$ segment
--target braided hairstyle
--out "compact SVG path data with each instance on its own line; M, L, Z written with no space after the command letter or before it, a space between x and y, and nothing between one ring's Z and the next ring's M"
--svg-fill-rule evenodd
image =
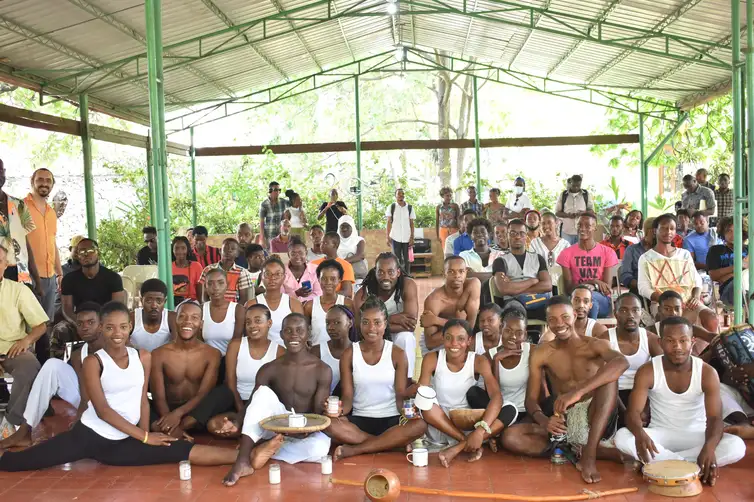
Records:
M362 287L366 289L367 296L378 296L379 292L379 283L377 277L377 266L380 261L389 260L394 260L401 272L398 278L396 285L394 297L395 302L398 303L402 301L402 296L405 280L406 277L410 277L400 266L400 262L395 254L391 252L383 252L378 255L375 261L375 266L371 269L369 271L363 281Z

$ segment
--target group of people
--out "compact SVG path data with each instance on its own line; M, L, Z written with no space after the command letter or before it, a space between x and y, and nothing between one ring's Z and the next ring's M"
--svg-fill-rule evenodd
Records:
M173 240L174 285L151 279L140 285L141 306L129 312L120 276L99 263L99 243L82 237L71 247L73 265L60 281L61 315L76 349L64 360L40 360L31 348L51 331L55 314L44 310L37 267L32 275L35 291L23 284L18 247L0 244L0 367L14 378L5 418L9 436L0 442L0 471L37 469L88 458L112 465L146 465L187 460L198 465L232 465L223 483L232 485L275 459L290 463L317 462L331 451L335 462L351 456L409 448L420 437L440 448L440 462L447 467L464 451L472 462L482 457L485 446L540 458L567 449L587 483L600 481L597 459L645 462L675 458L698 462L705 482L714 483L718 467L738 461L745 453L744 439L754 438L753 411L739 387L754 376L754 368L724 366L703 346L717 335L717 315L701 301L699 239L677 246L678 217L666 213L647 224L640 213L629 213L620 227L620 240L629 242L622 257L615 245L618 225L604 244L595 240L597 219L576 175L554 213L532 213L518 190L511 208L471 200L454 209L459 227L446 237L454 250L444 259L443 282L420 303L418 287L405 268L413 238L413 210L400 189L386 213L388 239L395 252L380 253L371 269L366 267L364 243L335 193L319 214L335 221L336 228L309 227L310 246L294 224L307 220L294 193L290 207L279 198L279 185L270 183L270 198L263 203L263 241L254 242L251 228L243 223L219 250L207 245L208 229L199 226ZM330 415L331 425L320 433L285 437L262 428L261 420L292 411ZM32 431L44 418L55 395L78 410L74 428L33 446ZM705 270L723 280L732 274L724 251L709 248ZM238 446L202 446L190 442L196 432L236 441ZM411 399L428 386L436 392L430 406L413 407ZM559 223L573 218L574 245L560 234ZM32 190L55 183L40 170L32 177ZM534 317L545 321L544 333L533 333L527 322ZM611 313L617 326L608 330L594 319ZM172 313L165 307L170 286L179 302ZM145 227L145 247L151 250L157 235ZM638 253L635 270L624 271L628 257ZM327 406L328 396L339 396L338 412ZM614 295L617 279L632 291ZM657 309L649 325L642 316L644 309ZM285 251L272 249L275 239L286 244ZM278 234L265 225L278 219ZM417 372L417 344L422 354Z

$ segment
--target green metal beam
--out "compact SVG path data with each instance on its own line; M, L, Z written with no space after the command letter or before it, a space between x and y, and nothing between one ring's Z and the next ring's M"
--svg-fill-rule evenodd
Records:
M148 143L146 147L147 171L148 193L149 212L151 225L155 225L157 220L156 202L155 181L154 164L151 143L151 131L148 136Z
M733 122L734 206L734 296L733 300L734 310L734 323L739 324L743 321L742 302L743 298L742 277L743 263L742 258L743 244L744 178L743 159L742 155L744 138L743 130L742 89L742 75L740 37L734 37L732 41L733 48L732 55L732 100ZM731 0L731 18L732 32L740 29L740 0Z
M474 132L475 136L474 140L475 154L476 180L476 190L478 194L481 194L481 161L480 150L479 127L478 96L478 81L477 76L472 76L473 84L473 96L474 118Z
M192 197L192 227L196 227L198 219L197 197L196 182L196 153L194 139L194 128L190 127L190 155L191 175Z
M645 119L643 114L639 114L639 147L640 169L641 201L641 210L643 215L647 215L648 211L648 164L645 160L645 154L644 123Z
M677 132L680 128L689 118L689 113L685 112L679 116L678 120L674 126L661 140L651 153L645 159L646 164L649 165L659 153L664 146Z
M80 122L80 131L82 143L82 149L84 168L85 201L86 207L87 233L90 239L96 240L97 236L96 219L93 184L91 137L89 125L88 99L86 94L82 94L79 98Z
M748 196L748 202L747 207L751 216L754 205L754 174L752 171L751 163L754 158L754 54L752 51L754 47L754 0L746 0L746 10L747 48L745 54L745 71L747 118L748 132L748 174L747 178L748 184L747 190ZM749 294L754 293L754 267L749 267L748 272L748 290ZM748 322L754 321L754 300L747 294L747 300L749 316Z
M361 171L361 146L360 123L360 105L359 82L359 75L355 75L354 80L355 108L355 135L356 157L357 198L357 225L360 232L363 224L363 205Z

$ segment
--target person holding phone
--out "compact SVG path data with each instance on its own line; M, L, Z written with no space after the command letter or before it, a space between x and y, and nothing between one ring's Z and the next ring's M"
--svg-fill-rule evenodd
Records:
M303 303L314 299L322 295L322 290L317 278L316 265L307 262L307 248L304 242L300 238L293 236L290 241L288 251L289 261L286 267L285 278L283 284L283 291Z

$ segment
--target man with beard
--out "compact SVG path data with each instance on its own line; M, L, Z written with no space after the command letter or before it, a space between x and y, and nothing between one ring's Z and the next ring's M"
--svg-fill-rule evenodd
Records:
M588 288L584 286L578 286L572 292L570 298L572 307L575 314L574 329L579 336L584 337L595 337L599 338L604 337L607 333L607 328L593 319L589 318L588 314L592 308L592 291ZM553 332L547 328L540 339L540 344L554 340L556 338Z
M125 302L126 297L120 275L100 264L98 243L91 239L85 238L80 241L75 252L81 266L79 270L72 271L63 278L61 286L63 317L70 323L75 324L74 312L78 306L87 301L92 301L101 305L111 301Z
M577 468L586 484L600 482L601 477L596 467L596 458L617 459L616 450L601 444L601 440L611 438L615 430L617 391L617 381L630 365L621 353L612 349L607 341L579 335L574 328L574 311L567 297L553 297L547 308L547 327L555 334L555 339L538 346L530 355L528 385L525 402L527 411L537 424L529 427L521 427L517 453L535 456L550 455L547 432L554 435L567 435L568 444L581 448L581 456ZM543 374L547 377L554 400L552 416L547 416L540 405L543 386Z
M250 225L247 223L241 223L238 227L236 237L239 244L239 252L235 262L239 266L245 269L248 269L248 262L246 258L246 252L248 245L254 241L254 235Z
M285 354L261 367L256 376L256 386L246 410L237 460L223 481L226 486L234 486L241 477L249 476L256 470L260 469L272 458L291 464L302 462L319 462L322 457L328 454L330 447L330 438L320 431L301 437L292 436L284 439L283 435L271 433L260 426L259 422L271 416L288 413L292 409L299 413L310 413L323 414L332 378L332 369L308 350L310 330L305 317L299 313L291 313L283 320L282 337L286 350Z
M616 447L622 452L645 464L665 460L683 460L697 463L701 470L700 476L702 481L713 486L718 478L718 467L734 463L745 456L745 444L741 438L723 432L719 378L714 369L700 359L691 356L693 339L691 322L684 318L675 316L664 319L660 326L663 354L652 358L651 362L642 366L636 374L627 413L627 427L620 430L615 437ZM651 418L648 427L643 427L641 415L648 400L651 412Z
M421 341L423 355L430 351L440 350L444 342L442 333L443 327L450 319L459 319L466 320L471 326L475 325L480 304L481 284L477 278L467 278L467 269L465 261L460 256L453 256L445 259L444 268L444 284L440 287L433 290L425 299L423 312L420 319L424 332Z
M73 352L67 364L61 360L53 358L46 361L37 375L31 388L23 416L24 421L20 424L16 432L0 443L0 449L30 446L32 442L32 431L41 421L50 404L52 397L56 395L77 409L77 421L87 407L88 399L85 388L82 384L82 365L85 358L103 347L99 317L100 305L92 302L87 302L79 306L76 315L76 326L79 337L85 344Z
M167 343L176 334L176 314L165 309L167 297L167 286L159 279L148 279L142 285L140 289L143 307L136 308L130 315L130 319L133 330L130 337L131 346L140 350L146 350L150 352Z
M177 335L173 341L156 349L152 353L150 384L155 414L150 417L151 431L164 433L180 439L188 431L199 425L206 426L207 420L226 409L216 409L214 400L205 399L217 382L221 356L220 351L202 342L199 337L201 332L203 312L201 306L193 300L187 300L178 306L176 310Z
M655 234L657 242L653 248L642 255L638 263L638 291L641 296L653 302L657 302L661 294L666 291L671 290L678 292L685 301L684 316L694 324L698 323L707 330L711 332L718 332L718 319L716 313L704 305L701 300L702 279L697 271L693 258L688 250L673 247L672 242L676 235L676 219L674 215L667 213L656 218L654 224Z
M649 333L643 328L639 327L642 309L641 301L637 296L631 293L625 293L618 298L615 303L615 316L617 325L598 337L609 342L612 349L623 354L630 366L618 380L618 389L620 401L620 409L624 412L628 402L629 396L633 388L635 375L641 366L648 362L653 357L663 353L659 337L653 333Z
M415 365L416 339L414 334L419 315L418 308L418 291L416 283L413 279L404 275L398 263L398 259L392 252L380 253L376 259L374 268L369 271L363 282L362 288L356 293L353 303L356 326L360 324L360 309L369 296L377 296L385 305L389 315L388 320L392 341L406 353L408 360L408 378L413 378Z
M137 252L137 265L156 265L158 260L157 239L157 231L155 227L151 226L146 226L142 230L145 245Z
M26 237L32 252L39 276L42 293L40 302L49 318L53 320L55 311L54 306L58 288L63 276L61 262L56 241L57 226L58 220L54 210L47 201L55 182L53 174L49 170L43 168L35 170L31 178L32 190L27 196L24 201L35 227ZM45 334L38 343L37 350L38 356L43 355L39 352L49 352L49 347L42 347L49 344L49 339Z
M197 285L197 296L204 301L204 292L206 279L209 272L215 269L221 269L225 272L227 283L227 289L225 295L227 301L236 302L242 305L255 297L254 281L249 271L245 268L240 267L235 261L239 253L239 242L232 238L226 238L223 242L221 254L221 259L218 263L209 265L204 269Z

